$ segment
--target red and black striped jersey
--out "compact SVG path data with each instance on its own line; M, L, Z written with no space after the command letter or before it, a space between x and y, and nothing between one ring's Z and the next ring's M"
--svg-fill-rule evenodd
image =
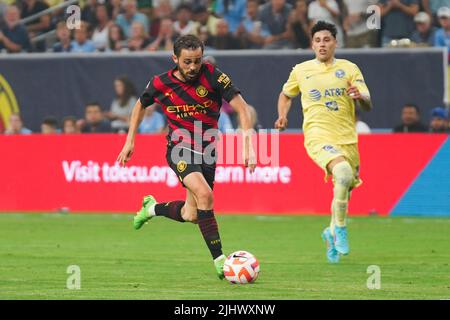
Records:
M183 82L174 76L175 68L167 72L153 77L150 81L140 97L140 102L143 107L147 107L155 103L159 104L167 117L169 128L168 141L174 145L179 143L182 139L183 145L188 144L194 150L203 149L210 143L207 130L212 129L218 129L218 122L222 100L231 101L236 94L241 92L232 84L231 80L227 75L211 64L204 63L200 69L200 73L196 80L192 82ZM200 133L201 144L197 145L194 141L198 141Z

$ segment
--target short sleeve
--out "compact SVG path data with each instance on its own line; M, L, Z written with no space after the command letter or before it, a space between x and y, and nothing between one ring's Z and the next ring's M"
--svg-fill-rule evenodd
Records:
M139 99L142 106L145 108L151 105L155 102L154 99L155 93L156 91L154 87L153 82L154 78L152 78L149 82L141 95Z
M216 87L218 90L220 95L228 102L230 102L234 97L236 95L240 93L240 90L234 86L230 78L218 68L214 67L213 74L212 73L214 84L215 82Z
M366 97L370 98L370 93L368 88L366 84L362 73L358 67L358 66L354 64L353 67L353 73L350 81L352 85L356 86L362 95Z
M294 67L290 74L288 79L284 85L283 84L282 92L287 96L291 98L293 98L299 95L300 91L299 86L299 82L297 81L296 70Z

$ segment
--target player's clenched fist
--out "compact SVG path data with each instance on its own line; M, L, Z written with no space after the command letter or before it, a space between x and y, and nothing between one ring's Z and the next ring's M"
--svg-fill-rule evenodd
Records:
M361 98L361 94L359 90L356 86L353 86L350 82L346 83L348 84L347 93L352 99L356 100Z
M285 130L287 128L288 120L286 117L280 117L276 120L275 125L275 129L279 129L281 131Z

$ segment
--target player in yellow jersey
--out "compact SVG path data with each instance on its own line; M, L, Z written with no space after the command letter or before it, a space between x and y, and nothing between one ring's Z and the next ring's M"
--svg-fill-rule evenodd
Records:
M315 59L298 64L293 69L279 96L278 105L278 118L275 123L275 128L282 130L286 128L288 123L287 116L293 99L301 93L301 99L304 117L303 128L305 140L304 144L308 154L316 164L324 170L326 177L332 176L334 187L334 197L331 204L331 224L323 231L322 236L327 244L327 257L329 262L334 263L339 262L339 256L349 254L349 246L347 234L346 219L350 191L361 184L359 177L359 164L358 141L355 126L355 107L368 111L372 108L369 91L365 83L362 73L356 65L347 60L335 58L335 50L337 45L336 36L337 31L334 25L320 20L311 29L312 47L315 53Z

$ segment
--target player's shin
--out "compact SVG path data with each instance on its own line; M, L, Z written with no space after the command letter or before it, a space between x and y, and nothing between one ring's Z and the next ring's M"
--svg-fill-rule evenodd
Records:
M349 194L349 190L351 186L353 179L353 171L350 165L347 161L344 161L339 163L334 166L332 171L333 175L334 187L334 196L332 204L332 209L336 226L341 227L346 226L346 219L348 204ZM334 233L334 230L331 231Z
M222 248L220 236L219 234L217 222L213 210L204 210L198 209L197 211L198 219L198 223L200 230L207 245L211 253L213 259L219 258L222 254Z
M182 216L181 211L185 203L185 201L170 201L172 202L162 203L156 204L154 208L154 214L157 216L164 216L170 219L180 222L185 222L185 221Z

